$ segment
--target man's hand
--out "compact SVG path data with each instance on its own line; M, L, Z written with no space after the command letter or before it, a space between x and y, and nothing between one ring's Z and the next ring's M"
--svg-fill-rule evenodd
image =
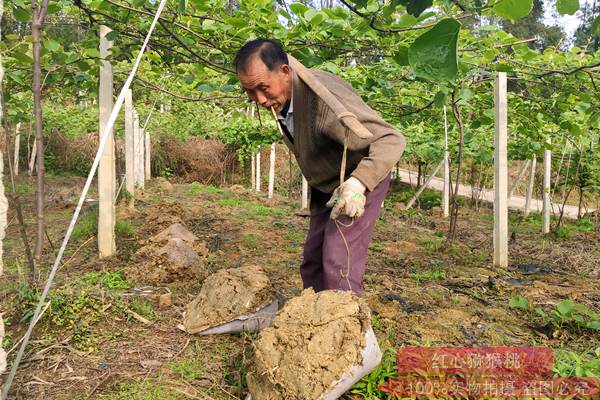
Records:
M335 220L340 215L345 215L351 218L359 218L363 215L366 199L364 193L366 188L358 179L351 177L345 181L342 186L335 189L330 200L326 205L332 209L330 216L331 219Z

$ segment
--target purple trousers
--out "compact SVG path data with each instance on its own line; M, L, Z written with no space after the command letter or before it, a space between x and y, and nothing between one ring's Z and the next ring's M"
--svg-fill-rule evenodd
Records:
M363 291L363 277L365 270L368 248L376 221L379 215L382 203L388 191L390 183L389 175L370 192L366 192L366 200L365 211L362 217L353 221L347 217L339 217L337 225L330 217L330 209L325 206L332 195L311 189L311 214L309 231L304 245L303 260L300 270L304 288L312 287L316 292L329 289L352 290L355 294L360 296Z

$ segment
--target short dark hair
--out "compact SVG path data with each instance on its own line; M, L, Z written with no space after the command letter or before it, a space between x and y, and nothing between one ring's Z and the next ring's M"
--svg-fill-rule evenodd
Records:
M278 41L258 38L247 42L243 45L237 53L234 60L237 71L245 72L248 62L253 56L257 54L269 70L273 71L280 66L284 64L288 64L288 58L282 46Z

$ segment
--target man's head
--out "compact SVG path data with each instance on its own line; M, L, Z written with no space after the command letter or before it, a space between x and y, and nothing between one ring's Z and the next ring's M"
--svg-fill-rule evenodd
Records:
M238 52L235 58L236 71L243 89L248 95L250 99L267 108L272 106L278 112L282 110L287 102L291 101L292 85L292 73L287 56L280 44L276 41L261 39L256 39L246 43Z

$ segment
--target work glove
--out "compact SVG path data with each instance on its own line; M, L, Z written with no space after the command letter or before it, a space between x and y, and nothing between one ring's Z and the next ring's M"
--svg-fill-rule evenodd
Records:
M342 186L335 189L331 198L326 205L327 207L332 208L330 215L330 219L334 220L341 215L345 215L351 218L359 218L363 215L366 199L364 193L366 188L358 179L351 177L345 181Z

